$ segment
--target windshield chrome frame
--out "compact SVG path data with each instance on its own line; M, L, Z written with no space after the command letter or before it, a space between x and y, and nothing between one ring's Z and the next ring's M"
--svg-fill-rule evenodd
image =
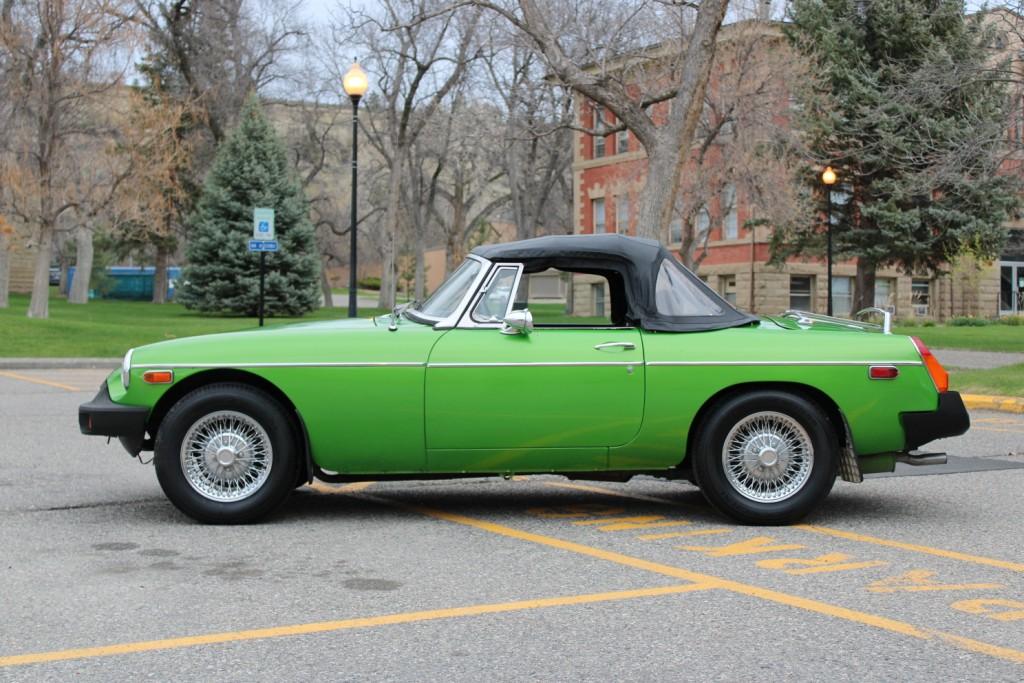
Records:
M427 320L429 324L433 324L433 328L439 330L451 329L457 326L459 321L465 313L470 303L475 297L483 282L489 275L494 264L489 260L470 253L466 260L474 260L480 263L482 267L462 298L451 314L444 318L438 319L422 314L417 309L412 309L417 317Z

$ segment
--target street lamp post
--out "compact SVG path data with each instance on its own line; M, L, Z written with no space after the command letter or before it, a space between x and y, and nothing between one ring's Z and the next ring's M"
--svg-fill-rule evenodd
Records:
M827 202L827 315L833 316L833 285L832 280L833 258L832 217L832 187L835 183L837 179L836 173L829 165L822 173L821 179L825 187Z
M357 187L358 161L358 107L360 99L368 89L368 79L365 71L355 61L343 78L343 87L345 92L349 97L353 105L352 156L352 161L350 233L350 263L348 309L348 317L353 318L357 317Z

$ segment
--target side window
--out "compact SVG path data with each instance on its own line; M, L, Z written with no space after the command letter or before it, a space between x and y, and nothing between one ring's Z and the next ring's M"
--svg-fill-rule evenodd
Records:
M602 275L578 273L550 269L540 272L523 274L515 298L514 309L529 308L536 327L553 326L564 327L571 326L592 327L613 326L612 315L612 299L614 292L608 279Z
M484 292L472 310L471 317L474 322L481 323L494 323L501 322L506 316L509 310L516 278L519 271L519 266L503 266L498 268L489 281Z

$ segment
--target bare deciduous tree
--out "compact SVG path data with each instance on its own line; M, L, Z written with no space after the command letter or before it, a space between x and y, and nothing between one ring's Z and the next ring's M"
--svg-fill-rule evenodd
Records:
M29 317L48 318L49 268L57 223L72 210L81 210L89 192L81 193L79 169L86 164L73 153L76 139L93 136L96 128L95 104L119 84L130 57L129 9L122 0L5 0L0 8L0 50L6 53L3 62L7 95L13 102L7 135L15 165L7 180L12 183L10 215L30 228L36 257Z

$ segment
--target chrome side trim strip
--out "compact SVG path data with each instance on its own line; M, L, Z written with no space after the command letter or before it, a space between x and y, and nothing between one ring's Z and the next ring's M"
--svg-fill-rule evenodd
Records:
M186 368L198 368L202 369L219 368L274 368L327 367L423 367L427 364L423 362L302 362L228 363L192 363L145 365L136 365L135 368L158 368L163 369Z
M642 359L634 361L612 361L602 362L598 361L580 362L482 362L474 363L470 362L462 363L455 362L429 363L427 368L462 368L485 367L583 367L606 366L632 366L643 365Z
M879 365L914 366L921 366L921 361L878 361L874 360L840 361L783 361L648 361L644 364L650 366L856 366Z

